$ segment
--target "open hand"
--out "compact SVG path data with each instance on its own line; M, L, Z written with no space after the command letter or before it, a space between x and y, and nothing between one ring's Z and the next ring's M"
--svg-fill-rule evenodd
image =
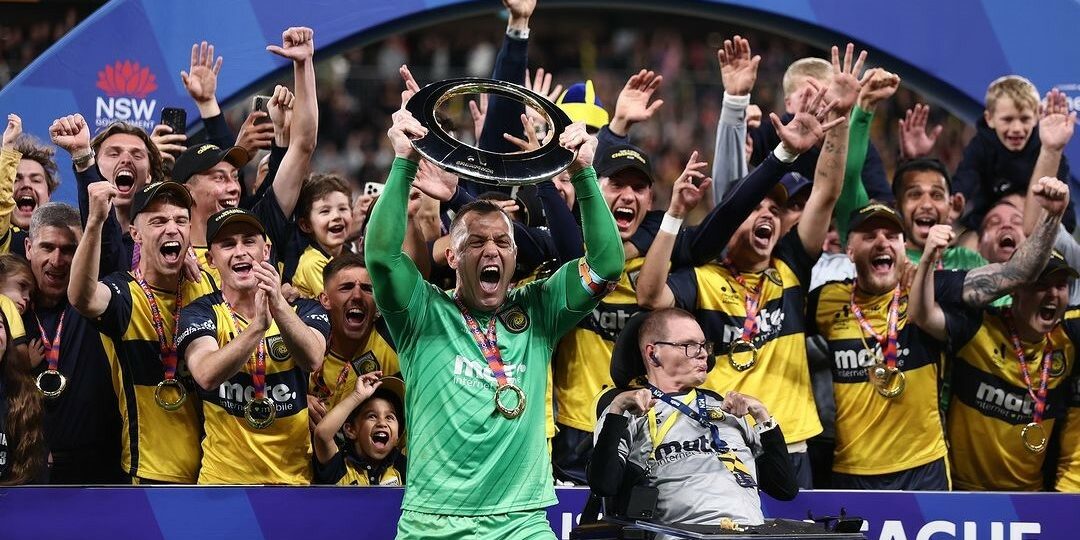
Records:
M938 125L927 131L928 120L930 107L924 104L916 104L914 108L906 111L905 118L899 120L899 135L901 156L906 159L914 159L924 157L930 154L939 136L943 130L943 125Z
M192 45L189 70L180 72L182 81L189 94L196 103L203 103L212 101L216 99L217 80L223 61L223 57L219 56L214 60L214 46L205 41Z
M839 57L839 49L834 45L831 50L831 59L833 70L832 79L828 88L828 100L834 104L834 109L838 115L845 116L850 112L863 87L869 79L870 73L865 74L860 78L867 55L866 51L861 51L857 59L853 63L854 51L854 45L849 43L846 48L842 66Z
M642 69L640 72L630 77L618 97L616 104L615 113L611 123L610 129L618 135L626 135L630 127L635 123L648 120L663 104L663 100L657 100L649 103L653 95L659 87L663 80L662 76L652 71Z
M750 45L748 40L737 35L731 40L725 40L722 47L718 52L718 57L721 69L722 82L726 93L732 95L740 96L749 94L755 84L758 66L762 57L758 55L751 55Z
M1072 137L1077 120L1077 115L1076 111L1069 113L1068 98L1056 88L1048 92L1042 118L1039 123L1039 137L1042 145L1048 149L1061 152Z
M770 119L786 150L791 153L802 154L820 142L824 137L825 132L846 121L846 117L842 116L823 124L824 120L830 111L834 110L836 102L824 103L826 89L822 88L813 97L814 89L807 87L803 91L800 109L786 125L781 124L780 119L775 113L770 113Z

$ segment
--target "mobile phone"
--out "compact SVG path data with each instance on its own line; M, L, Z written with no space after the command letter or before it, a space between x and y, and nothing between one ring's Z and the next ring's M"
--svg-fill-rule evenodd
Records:
M272 96L259 95L253 96L252 106L252 110L267 113L267 116L255 122L255 124L260 124L269 123L272 121L269 116L268 111L268 103Z
M161 112L160 123L165 125L171 128L173 134L186 134L186 110L182 108L170 107L164 107Z
M363 194L365 195L376 196L380 195L384 190L385 184L376 182L366 182L364 186Z

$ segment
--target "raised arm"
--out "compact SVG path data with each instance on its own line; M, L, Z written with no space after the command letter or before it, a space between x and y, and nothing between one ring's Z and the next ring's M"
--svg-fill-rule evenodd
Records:
M15 207L13 192L18 166L21 159L21 153L15 149L15 140L22 134L22 120L17 114L9 114L2 138L2 147L0 147L0 239L10 231L11 217Z
M826 106L832 108L829 118L834 122L839 121L826 135L815 169L812 189L797 227L805 252L815 259L820 255L834 209L842 188L847 156L848 134L846 119L862 88L869 77L869 73L859 79L866 56L863 50L856 59L853 45L849 43L846 48L842 66L840 62L839 50L835 45L832 49L832 61L833 75L827 94L830 103ZM780 126L776 125L779 132Z
M255 294L256 315L247 327L237 333L235 337L223 347L219 347L217 340L214 336L204 335L196 337L189 344L179 343L180 350L196 383L203 389L209 391L217 388L244 367L264 337L272 321L265 292L260 288ZM189 328L192 314L204 307L194 304L183 308L181 328Z
M335 437L347 420L349 415L375 392L381 384L382 371L374 371L362 375L357 378L354 390L337 403L318 423L314 431L314 448L315 456L319 463L326 464L339 452Z
M379 233L365 235L364 253L367 267L372 279L375 299L379 309L385 313L395 313L405 309L416 287L422 283L422 277L414 264L401 249L407 232L407 208L411 184L417 172L419 158L409 139L424 136L428 131L403 107L415 91L408 87L402 94L402 108L393 114L393 124L387 133L396 156L383 191L370 213L368 230Z
M616 283L624 268L624 252L614 219L601 194L592 164L598 140L586 132L584 122L571 125L560 137L560 145L576 152L577 156L569 169L581 212L583 237L585 246L585 270L589 273L588 282L601 289L605 283ZM584 277L577 272L567 271L565 275L566 306L573 311L590 310L604 290L586 290Z
M1007 262L990 264L970 271L964 280L962 296L965 303L972 307L982 307L1019 286L1034 281L1045 265L1049 257L1064 213L1068 205L1069 197L1068 187L1062 182L1054 178L1044 177L1037 181L1031 189L1031 196L1036 199L1038 217L1036 227Z
M315 149L318 129L318 108L313 58L313 30L303 27L291 27L282 33L282 46L269 45L266 50L293 61L295 95L289 133L289 146L283 158L272 190L284 215L291 216L294 212L302 184L310 169L310 161Z
M747 175L748 169L745 149L746 141L746 111L750 101L750 94L756 81L757 70L761 57L751 54L749 41L737 35L731 40L725 40L717 54L719 62L724 92L721 114L718 122L712 172L713 183L712 190L712 207L718 205L732 184Z
M1025 233L1030 235L1037 224L1039 213L1039 203L1037 197L1033 196L1032 191L1037 184L1037 180L1044 177L1056 177L1060 166L1064 149L1072 137L1077 119L1077 112L1069 112L1067 97L1056 88L1047 93L1046 104L1043 116L1039 123L1040 152L1036 161L1029 184L1024 210L1024 225Z
M870 201L863 179L863 170L870 142L870 127L877 104L893 95L898 87L900 81L900 77L879 68L868 71L870 78L860 91L857 106L852 109L849 122L848 151L846 159L841 194L835 206L833 214L842 244L846 244L849 217L852 211L865 205Z
M109 182L95 182L88 187L89 211L82 239L78 245L72 261L68 290L69 302L85 317L93 319L103 314L108 306L111 296L107 286L99 281L99 262L101 247L102 227L112 208L113 201L119 194L117 188Z
M687 214L695 208L702 198L705 190L713 182L701 171L709 164L698 160L698 152L694 151L680 176L674 183L670 204L658 233L647 253L636 284L637 301L640 306L647 309L657 309L675 306L675 296L667 282L672 254L678 233Z
M663 80L662 76L652 71L642 69L640 72L630 77L618 97L613 118L607 127L611 134L620 138L627 138L631 127L636 123L649 120L663 104L663 100L656 100L650 103L653 95L660 86Z
M937 224L930 229L927 238L923 256L918 264L915 277L909 297L909 312L912 319L921 329L940 341L945 341L947 337L946 317L944 312L936 300L935 295L934 271L944 249L953 241L954 235L951 225Z

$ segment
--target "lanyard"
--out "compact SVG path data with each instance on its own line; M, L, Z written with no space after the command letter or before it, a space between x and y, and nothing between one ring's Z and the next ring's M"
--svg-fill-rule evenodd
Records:
M488 324L486 332L482 331L477 321L469 312L458 296L454 293L454 300L474 340L479 347L495 377L499 388L509 386L497 341L496 326L496 318L494 314Z
M757 317L760 307L760 302L765 282L768 281L767 277L763 272L759 277L759 281L752 293L747 286L745 278L742 275L734 266L730 259L724 259L721 264L724 268L728 270L739 285L743 287L745 299L745 310L746 314L742 332L742 340L749 342L757 335L759 328L757 321Z
M1035 403L1033 418L1033 422L1037 424L1041 422L1045 409L1047 400L1048 384L1053 346L1049 334L1045 335L1046 344L1043 349L1039 388L1035 391L1029 375L1028 365L1021 342L1016 329L1011 309L1006 309L1003 314L1008 327L1010 340L1017 356L1021 374L1028 393Z
M134 268L134 274L137 283L147 299L151 311L153 327L158 338L161 355L161 359L165 369L165 380L171 380L175 379L178 361L175 340L179 327L180 312L182 297L183 274L181 273L177 288L173 314L174 322L172 343L166 337L163 318L155 297L139 268Z
M899 307L901 292L899 284L895 287L889 309L887 321L887 335L878 334L864 316L861 309L856 302L857 283L853 283L850 302L850 308L862 329L877 341L883 354L884 360L889 369L896 369L898 354L898 331Z
M692 390L684 402L677 399L665 393L650 383L646 383L646 387L654 397L663 401L703 427L709 430L713 449L718 453L728 452L728 445L720 438L718 427L709 420L706 405L706 398L704 394ZM654 433L656 418L655 411L649 410L650 433L653 437L653 446L658 447L663 437L674 423L676 412L673 412L666 422L662 433ZM688 405L690 401L695 401L698 411L694 411Z
M266 354L265 338L260 337L254 356L254 366L251 365L252 357L249 357L246 363L246 367L251 375L254 389L254 401L264 400L265 396ZM241 330L238 316L235 310L222 295L222 299L229 311L237 336ZM262 309L262 306L256 306L256 309Z
M36 313L34 315L40 331L41 337L45 347L46 351L47 370L51 372L57 372L60 355L60 347L62 332L66 310L62 310L57 327L55 336L51 341L47 336L46 331Z

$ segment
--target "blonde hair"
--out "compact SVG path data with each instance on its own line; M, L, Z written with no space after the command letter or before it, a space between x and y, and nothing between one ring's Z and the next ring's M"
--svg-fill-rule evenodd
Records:
M801 77L811 77L825 84L830 79L832 71L832 66L830 62L819 58L810 57L800 59L794 62L788 67L783 76L782 83L785 97L792 95L796 90L796 78Z
M1038 90L1030 80L1018 75L1007 75L994 80L988 87L985 99L986 110L992 114L998 100L1004 97L1010 98L1015 104L1018 109L1029 109L1038 113L1040 100Z

